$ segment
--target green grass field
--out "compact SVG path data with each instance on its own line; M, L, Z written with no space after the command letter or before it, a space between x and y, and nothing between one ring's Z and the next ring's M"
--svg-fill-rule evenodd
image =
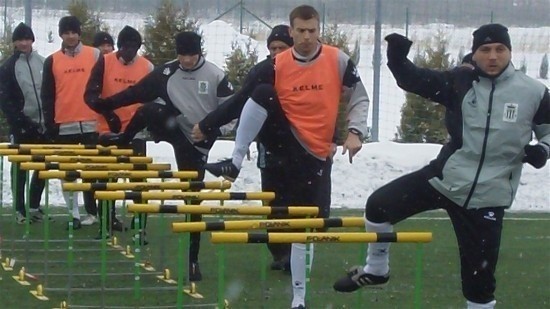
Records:
M176 305L177 290L144 291L138 299L133 291L101 291L100 263L100 242L87 241L97 235L97 226L84 228L75 232L75 261L72 272L67 263L66 242L51 242L47 255L42 251L30 251L43 248L43 223L30 226L29 242L24 241L25 226L13 224L8 208L3 208L0 219L1 254L3 262L6 257L17 258L14 272L0 271L0 308L58 308L60 302L68 299L69 279L72 287L69 305L90 308L114 308L121 306L159 308ZM365 289L358 293L349 295L336 293L332 289L333 281L343 275L346 268L363 262L364 244L316 244L309 294L309 308L414 308L416 259L418 244L397 244L392 246L392 279L384 289ZM497 294L498 308L550 308L550 232L548 228L549 214L508 214L506 218L497 275ZM231 308L289 308L291 297L290 276L280 271L269 271L267 252L263 244L225 245L225 292ZM457 247L451 224L443 212L435 212L410 219L397 226L397 231L432 231L435 241L422 247L424 255L421 302L422 308L464 308L464 301L461 294ZM142 257L158 269L169 268L176 278L178 237L170 232L168 222L182 221L180 216L168 215L163 218L152 216L149 220L148 233L149 245L144 247ZM220 248L209 243L209 234L203 234L200 258L204 280L197 285L197 290L206 298L197 300L183 294L185 307L215 307L218 283L217 260ZM111 273L127 273L120 275L109 275L104 283L107 288L134 288L134 261L125 257L116 250L110 249L107 253L107 270ZM50 225L51 239L67 239L66 218L57 216ZM30 272L40 277L28 287L20 285L10 277L16 275L22 265ZM166 288L172 286L155 278L153 274L142 270L140 284L144 288ZM46 289L55 288L61 291L45 291L50 301L39 301L28 292L42 282ZM333 216L360 216L360 211L334 211ZM122 244L130 243L131 232L117 234ZM46 258L50 261L47 270L49 274L46 283L44 273Z

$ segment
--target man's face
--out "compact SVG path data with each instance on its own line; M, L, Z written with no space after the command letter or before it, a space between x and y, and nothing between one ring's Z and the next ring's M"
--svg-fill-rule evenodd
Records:
M30 39L21 39L23 40L18 40L14 41L14 45L17 51L27 54L31 52L32 50L33 41Z
M200 56L199 54L194 54L196 55L178 55L178 60L182 68L188 70L192 69L196 65L198 61Z
M490 76L496 76L500 74L507 66L511 60L511 51L504 45L500 43L483 44L475 51L473 55L473 59L481 70Z
M73 48L77 46L79 44L80 40L80 36L77 32L71 31L67 31L61 34L62 41L64 46L68 48Z
M297 52L303 56L308 56L315 51L318 41L320 35L319 22L317 19L313 18L305 20L299 18L295 18L291 27L291 35L294 40L294 47Z
M268 47L270 55L272 58L279 53L284 51L291 47L285 43L281 41L275 40L270 43Z
M127 63L131 62L136 56L138 51L140 47L140 45L133 43L129 43L121 46L117 52L119 57L121 58Z
M103 55L108 54L114 51L114 47L112 45L108 43L103 43L105 44L101 44L98 48Z

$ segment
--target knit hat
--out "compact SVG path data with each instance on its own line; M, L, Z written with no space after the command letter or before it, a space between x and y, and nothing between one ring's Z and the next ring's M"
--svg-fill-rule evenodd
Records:
M65 16L60 19L59 24L59 33L60 37L63 33L70 31L72 31L81 35L81 24L77 17L73 16Z
M137 44L138 48L142 45L142 38L140 34L137 30L130 26L126 25L119 33L117 40L117 45L118 49L119 49L126 44L130 43L134 43Z
M112 37L109 33L105 32L99 32L95 34L93 41L93 47L97 47L96 48L104 44L108 44L114 47L114 41Z
M472 52L474 52L481 46L485 44L500 43L506 46L510 51L512 50L510 37L508 33L508 29L504 26L500 24L487 24L482 26L473 32L473 39Z
M194 32L185 31L177 34L175 38L176 44L176 50L178 55L193 55L202 54L201 41L202 37Z
M288 45L289 47L293 46L293 39L290 35L289 29L290 30L289 26L285 25L278 25L274 27L273 28L267 40L267 46L269 47L270 43L274 41L281 41Z
M14 42L18 40L31 39L34 43L35 39L34 34L31 28L24 23L22 22L13 30L12 37L12 42Z

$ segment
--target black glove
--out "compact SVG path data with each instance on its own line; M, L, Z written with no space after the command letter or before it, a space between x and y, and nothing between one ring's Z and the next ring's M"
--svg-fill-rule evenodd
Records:
M526 145L524 148L525 153L525 157L523 158L522 162L531 164L534 167L538 169L542 168L546 163L548 158L548 154L547 149L543 146L539 144L535 145Z
M119 133L121 129L121 123L120 119L117 114L113 111L104 111L102 114L104 118L105 118L111 132L115 133Z
M88 103L88 105L91 109L97 113L101 114L105 112L113 110L112 105L110 100L101 98L99 98L93 102Z
M45 139L49 141L55 141L57 138L59 134L59 126L56 124L49 124L51 125L47 125L44 134Z
M387 55L388 61L400 61L406 58L409 52L411 46L413 42L404 36L396 33L393 33L385 37L385 39L388 43L387 51Z

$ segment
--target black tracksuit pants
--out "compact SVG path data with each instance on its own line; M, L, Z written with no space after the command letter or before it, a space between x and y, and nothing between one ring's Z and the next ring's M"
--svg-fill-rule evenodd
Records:
M367 220L376 223L390 222L394 224L418 213L436 209L444 209L448 214L453 225L459 248L461 267L462 290L465 298L470 301L477 303L487 303L494 300L494 292L496 287L495 270L497 265L504 214L504 207L495 207L476 209L466 209L454 203L434 189L427 181L436 175L430 165L420 170L401 177L376 190L367 200L365 215Z

